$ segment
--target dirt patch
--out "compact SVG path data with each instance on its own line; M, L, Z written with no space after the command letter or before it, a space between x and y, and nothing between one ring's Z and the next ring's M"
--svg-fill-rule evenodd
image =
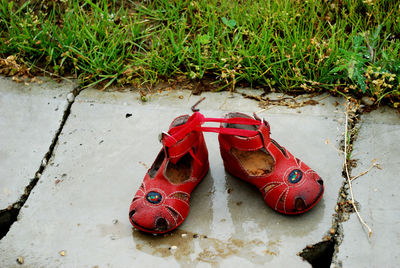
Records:
M242 151L232 147L231 151L234 156L239 160L242 166L246 171L248 173L253 176L260 176L265 175L271 172L273 168L274 164L274 160L272 156L268 153L262 150L252 151Z
M180 184L190 179L191 173L192 158L190 154L186 154L175 164L171 163L173 162L168 162L166 170L166 176L168 180L172 183L176 184Z
M259 239L251 240L247 241L242 239L230 238L226 240L222 240L182 230L177 230L171 233L157 236L152 236L134 229L132 233L134 241L136 245L136 249L154 256L164 257L174 257L182 267L187 266L187 263L192 263L195 267L199 262L204 262L213 265L218 265L222 260L232 256L243 258L257 265L263 265L274 257L279 255L279 241L271 241L265 242Z

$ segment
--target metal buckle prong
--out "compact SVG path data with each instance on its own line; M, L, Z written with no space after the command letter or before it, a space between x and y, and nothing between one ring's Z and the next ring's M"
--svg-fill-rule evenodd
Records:
M177 143L177 140L172 136L168 133L164 131L163 131L159 134L158 139L159 137L159 142L162 143L163 135L163 134L173 138Z

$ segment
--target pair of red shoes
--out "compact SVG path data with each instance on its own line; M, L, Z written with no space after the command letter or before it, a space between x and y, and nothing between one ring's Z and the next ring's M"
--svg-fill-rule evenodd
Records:
M186 115L178 117L171 123L168 133L163 132L160 137L163 147L152 166L148 171L130 206L129 218L133 226L142 231L157 234L168 232L178 227L188 215L190 194L206 175L209 169L208 154L202 131L219 133L220 150L226 170L233 175L256 186L261 192L266 203L274 210L284 214L299 214L308 211L321 199L324 191L323 181L314 171L271 138L269 124L255 115L254 118L240 113L229 113L223 118L205 118L200 112L194 112L192 116ZM201 127L204 122L221 122L220 127Z

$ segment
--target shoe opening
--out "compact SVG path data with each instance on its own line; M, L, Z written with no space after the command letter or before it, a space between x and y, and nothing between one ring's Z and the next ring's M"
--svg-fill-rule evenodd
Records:
M151 178L155 178L154 177L158 171L162 164L165 158L165 154L163 150L161 150L156 159L153 163L151 168L149 169L148 173Z
M165 174L167 179L172 183L177 184L179 184L184 182L190 179L191 175L191 171L192 163L193 159L189 152L179 159L179 161L175 164L171 163L173 162L168 162Z
M275 162L273 158L265 149L261 149L254 151L243 151L232 147L231 152L239 161L248 174L252 176L262 176L270 173L273 169Z
M228 128L232 128L249 130L253 130L257 131L258 127L259 126L253 125L252 125L234 124L223 123L223 127ZM253 119L253 118L245 114L239 113L227 113L229 114L225 115L225 118L238 118L236 117L243 118L248 118Z
M286 150L275 141L276 140L270 139L273 144L280 150L285 157L287 157Z

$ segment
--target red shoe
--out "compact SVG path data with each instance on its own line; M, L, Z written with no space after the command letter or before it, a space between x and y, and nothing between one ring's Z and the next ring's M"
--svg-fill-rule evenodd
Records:
M162 133L161 140L163 147L152 166L148 171L130 206L129 218L133 226L142 231L157 234L168 232L178 227L182 223L189 213L189 201L191 193L194 189L202 180L209 170L208 153L202 132L196 128L201 124L198 119L200 114L196 113L190 117L186 115L178 117L171 123L168 133Z
M234 129L222 129L218 127L200 127L205 122L218 122L248 124L253 124L253 119L250 120L242 118L238 119L206 118L200 113L196 112L191 116L185 115L177 118L172 122L168 133L164 133L161 138L163 147L152 166L148 171L130 206L129 218L133 226L142 231L156 234L165 233L173 230L181 224L187 216L189 212L189 204L190 194L205 176L209 169L208 154L202 131L222 133L233 135L254 135L258 132Z
M237 132L244 131L246 136L239 134L235 135L228 135L224 133L220 133L219 138L221 155L223 159L224 165L226 170L233 175L256 186L262 194L266 203L273 209L284 214L300 214L306 212L316 205L322 197L324 190L323 181L317 174L304 163L278 144L277 142L270 138L270 128L268 123L255 116L255 120L247 115L239 113L229 113L224 117L232 120L242 118L253 120L252 125L232 124L225 123L220 126L224 129L228 128L235 129ZM253 131L257 133L252 136L247 136L249 131Z

